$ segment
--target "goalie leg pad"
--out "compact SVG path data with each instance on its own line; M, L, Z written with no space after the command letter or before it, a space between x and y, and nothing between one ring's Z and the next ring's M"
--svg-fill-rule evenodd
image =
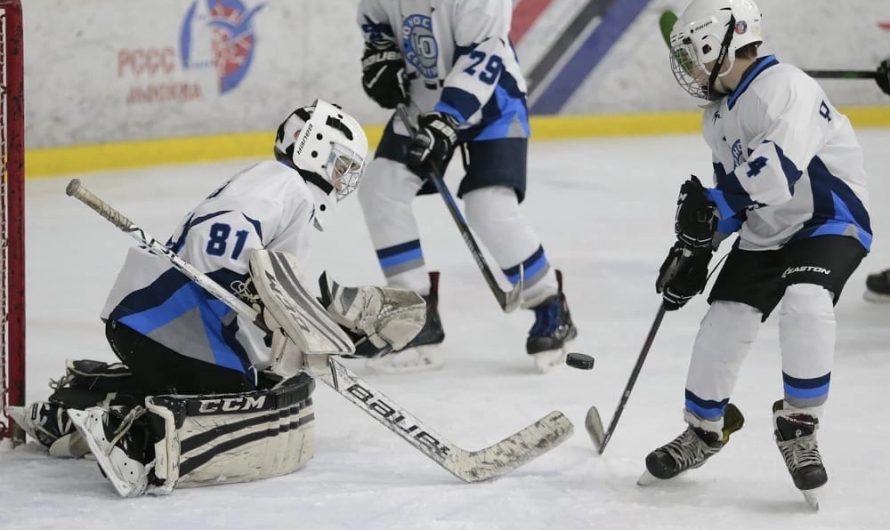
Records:
M235 394L191 396L154 396L146 400L147 407L165 434L155 445L154 475L164 484L150 493L169 493L174 488L245 482L279 476L295 472L314 456L314 417L311 396L315 381L304 373L286 381L274 389Z

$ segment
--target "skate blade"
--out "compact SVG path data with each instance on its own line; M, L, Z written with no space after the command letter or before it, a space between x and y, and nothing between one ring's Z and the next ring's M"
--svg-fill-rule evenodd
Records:
M879 303L883 303L885 304L890 303L890 295L880 294L866 289L863 293L863 299L870 302Z
M647 470L639 477L636 483L639 486L645 487L653 484L666 481L663 479L659 479L653 475Z
M542 374L546 374L557 370L564 366L568 352L568 348L564 348L557 350L544 351L532 355L536 369Z
M811 490L802 490L801 492L807 504L815 511L819 511L819 500L818 495L822 488L816 488Z
M428 346L419 346L376 358L366 360L366 368L379 373L393 375L431 371L442 369L445 364L445 357L444 352L437 344Z
M7 407L6 412L15 424L24 430L31 438L37 440L33 426L27 418L28 414L25 409L25 407L15 406Z

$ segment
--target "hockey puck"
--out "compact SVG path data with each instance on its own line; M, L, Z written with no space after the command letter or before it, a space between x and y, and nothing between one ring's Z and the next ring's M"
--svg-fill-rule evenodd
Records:
M566 364L571 367L583 370L589 370L593 369L595 361L594 358L588 355L580 353L569 353L566 358Z

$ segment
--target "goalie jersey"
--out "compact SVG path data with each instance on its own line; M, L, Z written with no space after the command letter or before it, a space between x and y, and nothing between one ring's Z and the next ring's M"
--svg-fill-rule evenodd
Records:
M410 96L421 112L438 111L452 115L461 124L460 141L487 140L511 137L526 138L530 133L526 98L526 87L509 37L512 15L512 1L506 0L361 0L358 9L358 22L367 43L395 42L401 50L410 82ZM396 132L403 135L408 133L397 119Z
M706 108L703 119L704 136L712 151L715 185L708 193L719 209L720 223L718 231L724 233L740 232L739 246L744 250L776 249L792 241L829 234L853 237L868 251L871 245L872 234L867 206L867 192L862 150L848 119L832 105L818 83L798 68L780 63L773 55L762 57L745 72L735 91Z
M232 293L248 278L250 253L256 249L272 249L291 253L304 263L312 232L321 226L318 216L327 200L319 188L307 185L297 171L277 161L266 161L251 167L236 175L187 214L174 234L166 244L183 259ZM264 333L172 267L166 258L154 256L142 247L135 247L130 250L101 314L102 320L112 319L185 356L247 373L268 367L271 362L269 348L263 344Z

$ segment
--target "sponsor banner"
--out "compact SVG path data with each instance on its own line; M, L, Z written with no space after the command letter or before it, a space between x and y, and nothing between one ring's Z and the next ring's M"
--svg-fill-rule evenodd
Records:
M381 125L389 115L366 98L360 85L361 32L355 20L358 0L129 0L120 3L95 0L28 0L24 8L25 39L26 141L29 149L168 138L272 131L290 111L319 97L338 103L364 123ZM511 37L529 85L529 104L533 114L578 116L661 111L694 111L699 103L677 87L670 72L667 52L658 29L658 16L666 9L682 11L686 0L515 0ZM781 59L809 69L871 70L890 53L890 2L846 0L841 7L835 0L760 0L769 50ZM822 80L835 105L889 105L890 101L870 80ZM437 47L431 35L417 45ZM848 46L854 34L857 46Z

